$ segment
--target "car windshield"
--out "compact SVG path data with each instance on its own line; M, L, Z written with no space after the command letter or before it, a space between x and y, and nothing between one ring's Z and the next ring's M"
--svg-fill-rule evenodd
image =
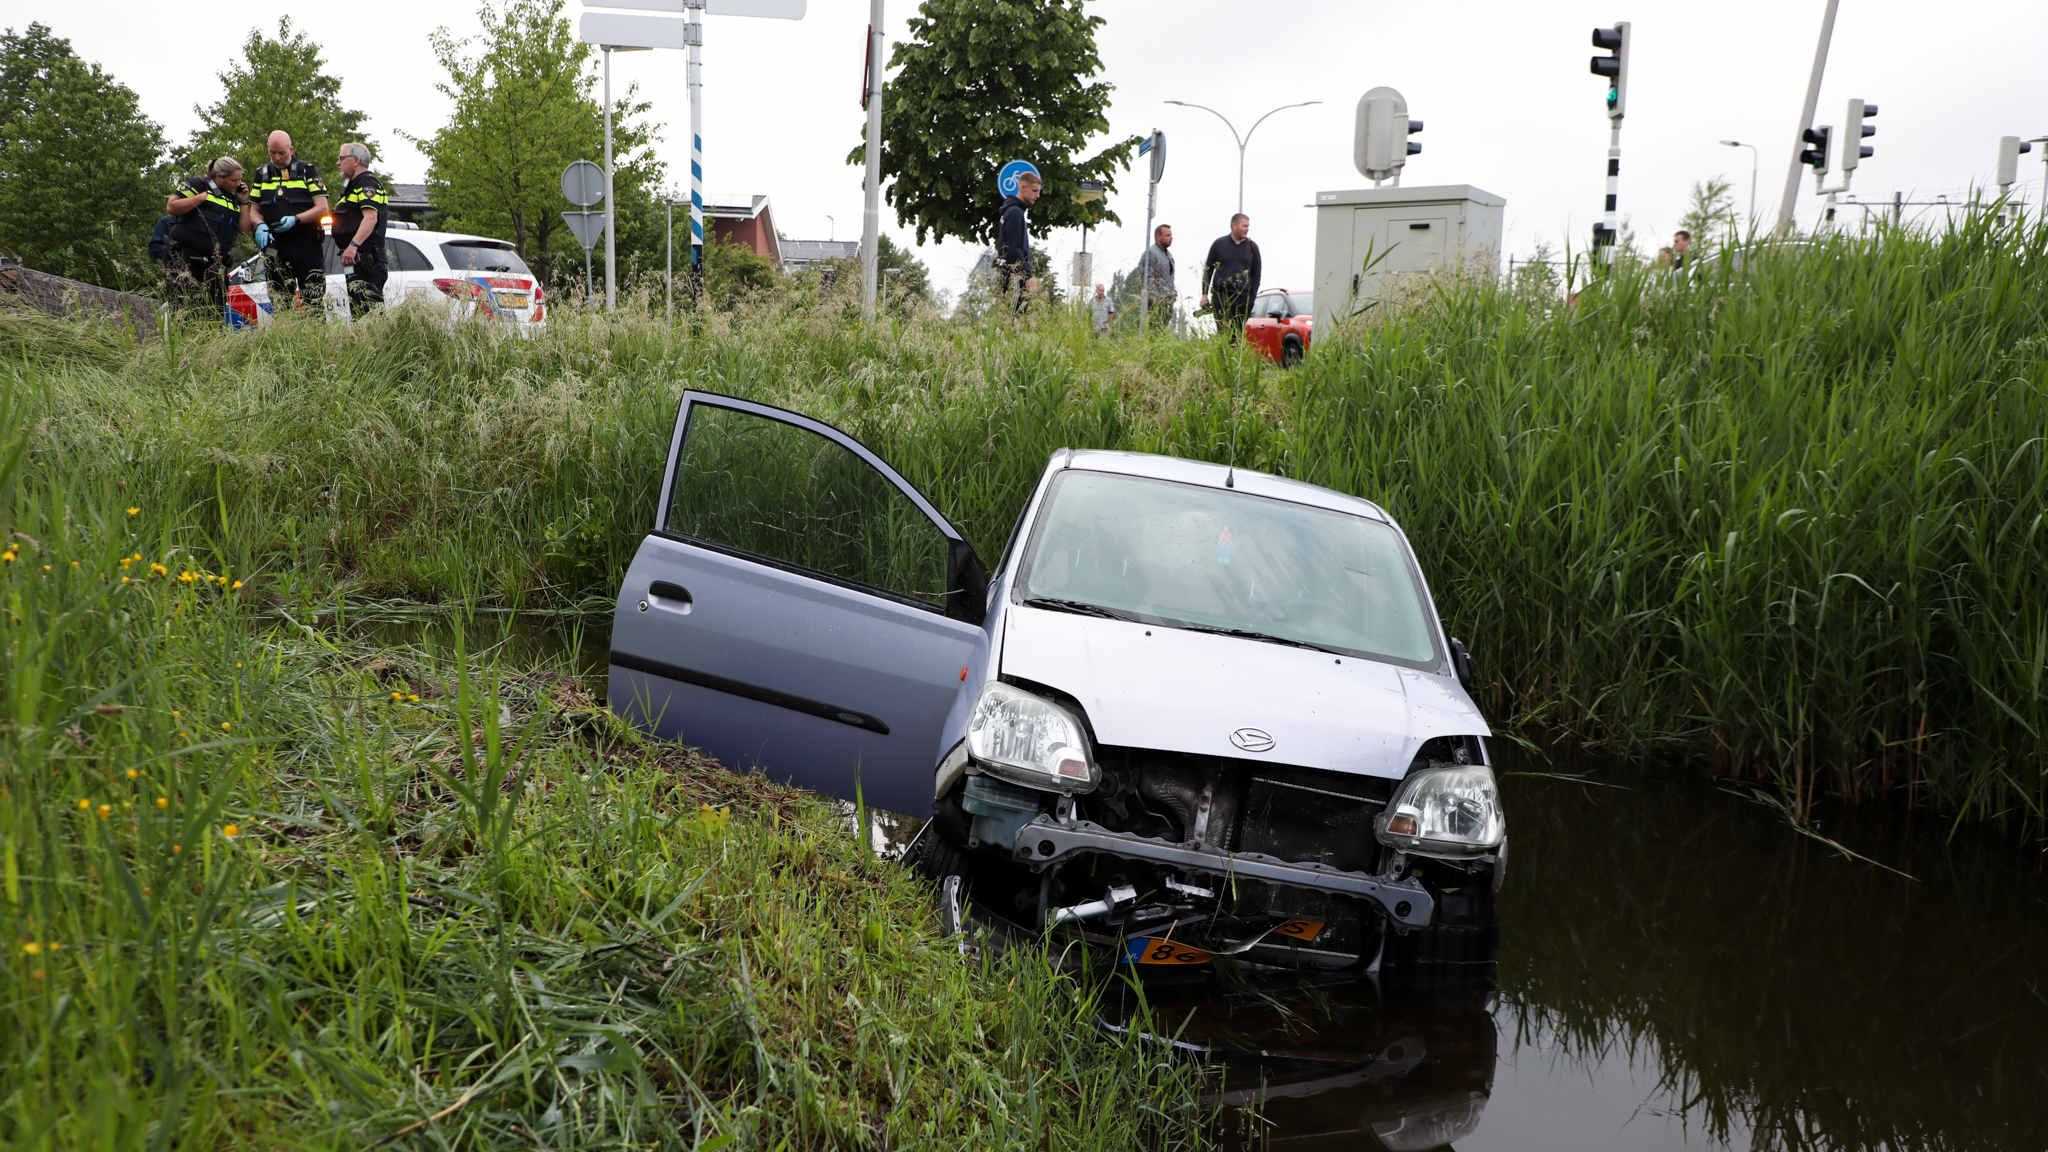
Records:
M441 244L441 250L451 269L456 271L530 273L528 267L512 247L498 242L468 241L449 241Z
M1288 292L1289 308L1294 315L1301 316L1312 315L1314 311L1313 294L1306 292Z
M1062 610L1120 616L1166 626L1222 631L1424 667L1436 667L1438 655L1425 599L1397 530L1373 519L1232 491L1087 470L1067 470L1057 477L1025 563L1024 597Z

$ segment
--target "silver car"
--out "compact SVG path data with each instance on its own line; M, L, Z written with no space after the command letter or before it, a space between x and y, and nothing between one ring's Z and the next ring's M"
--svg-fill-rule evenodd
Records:
M709 393L684 394L655 520L621 586L612 634L611 706L658 736L696 746L728 765L899 812L931 815L910 856L939 882L945 913L957 921L968 909L1098 945L1135 964L1200 964L1226 954L1257 962L1328 968L1490 963L1499 939L1493 901L1505 867L1506 829L1464 646L1444 633L1413 550L1388 513L1364 499L1243 469L1134 452L1054 452L992 573L934 505L873 452L831 426L789 411Z

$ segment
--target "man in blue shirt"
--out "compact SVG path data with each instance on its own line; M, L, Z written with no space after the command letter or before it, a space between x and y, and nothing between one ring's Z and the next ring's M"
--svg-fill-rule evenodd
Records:
M1013 279L1016 285L1013 313L1020 314L1024 311L1029 294L1037 289L1038 281L1034 274L1028 235L1028 210L1042 194L1042 180L1037 173L1023 172L1017 177L1018 193L1005 199L1001 209L998 232L997 263L1001 271L1001 290L1006 299L1011 296Z

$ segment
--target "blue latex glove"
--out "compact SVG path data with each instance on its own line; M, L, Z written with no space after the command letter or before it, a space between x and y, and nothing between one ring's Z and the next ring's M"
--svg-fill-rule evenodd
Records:
M259 222L254 229L254 234L259 250L267 248L272 242L272 235L270 226Z
M291 231L299 222L297 215L286 215L276 224L270 227L274 235Z

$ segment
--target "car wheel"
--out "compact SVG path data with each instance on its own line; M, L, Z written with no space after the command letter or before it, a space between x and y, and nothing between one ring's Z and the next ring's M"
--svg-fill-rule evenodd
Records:
M1289 336L1283 343L1280 360L1282 366L1290 368L1299 364L1303 357L1303 349L1299 340Z

